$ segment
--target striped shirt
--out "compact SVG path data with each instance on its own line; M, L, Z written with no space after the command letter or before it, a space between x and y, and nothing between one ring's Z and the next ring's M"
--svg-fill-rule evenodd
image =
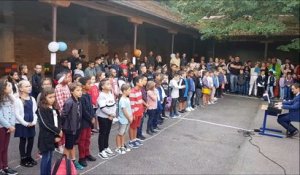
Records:
M134 116L142 116L144 112L144 108L143 103L144 102L142 98L142 94L141 90L136 88L135 86L131 91L129 96L132 110Z

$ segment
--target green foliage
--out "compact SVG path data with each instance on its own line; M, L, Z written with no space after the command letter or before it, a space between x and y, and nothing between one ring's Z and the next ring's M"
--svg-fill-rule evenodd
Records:
M286 25L280 20L279 15L291 15L295 16L299 23L299 0L162 0L161 2L182 15L184 23L191 25L199 29L199 31L202 35L202 39L214 38L215 39L223 39L233 35L257 35L268 36L285 31Z
M277 48L279 50L283 51L288 52L292 50L294 50L299 51L300 49L300 39L298 38L294 39L291 41L292 42L286 45L282 45Z

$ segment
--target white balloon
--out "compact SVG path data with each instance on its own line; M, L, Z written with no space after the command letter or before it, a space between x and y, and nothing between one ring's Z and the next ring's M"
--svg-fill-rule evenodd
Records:
M48 50L53 53L57 52L59 49L59 44L58 43L53 41L54 42L50 42L48 45Z

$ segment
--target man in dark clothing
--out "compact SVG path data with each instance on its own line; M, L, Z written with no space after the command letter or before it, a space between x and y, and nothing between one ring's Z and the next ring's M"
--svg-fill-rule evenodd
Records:
M95 60L95 66L96 74L100 72L105 72L105 65L103 64L104 58L105 57L96 57Z
M76 68L76 63L79 62L83 62L81 60L77 49L73 49L72 52L72 56L69 58L68 59L69 63L70 61L71 67L72 72L74 72L74 71Z
M149 54L148 61L149 67L151 64L154 68L155 64L155 59L153 55L153 51L150 51Z
M230 78L231 92L234 93L238 92L237 83L237 79L240 72L240 69L244 68L242 66L242 62L241 64L240 59L239 57L235 57L235 61L230 64Z
M180 61L181 65L180 64L181 68L183 66L187 66L188 60L187 62L186 53L183 53L182 56L181 63Z
M70 70L68 66L69 62L68 63L68 59L61 59L60 64L58 64L55 66L54 77L55 79L59 73L64 72L69 72Z
M38 95L41 91L41 86L42 74L41 76L42 69L42 65L38 64L37 64L34 69L35 71L35 72L32 77L32 95L36 100Z

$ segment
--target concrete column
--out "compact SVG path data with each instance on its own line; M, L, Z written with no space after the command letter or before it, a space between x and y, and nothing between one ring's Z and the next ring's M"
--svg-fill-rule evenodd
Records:
M134 50L137 49L137 45L138 35L137 36L138 32L138 25L144 24L142 23L144 22L140 19L135 17L130 17L132 18L128 18L128 21L132 23L133 23L134 27L134 31L133 36L134 34L133 39L133 48Z
M137 42L137 36L138 24L134 23L134 42L133 47L135 51L137 47L136 48Z
M14 45L14 18L13 5L11 1L2 1L4 2L0 2L0 12L1 14L2 12L5 23L0 23L0 62L15 62Z
M52 34L53 32L52 39L54 41L56 41L57 31L57 7L56 5L52 5Z
M269 43L272 43L274 41L263 41L259 42L264 44L264 58L267 59L268 55L268 51Z
M175 40L175 36L178 32L174 30L170 30L172 29L168 30L168 31L171 35L172 39L171 37L171 53L174 53L174 46Z

